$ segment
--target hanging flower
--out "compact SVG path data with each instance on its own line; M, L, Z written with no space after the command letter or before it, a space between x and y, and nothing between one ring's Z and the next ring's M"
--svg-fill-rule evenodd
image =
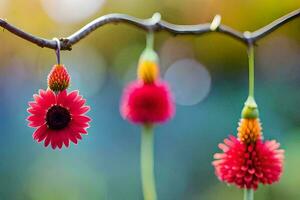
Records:
M214 154L215 161L213 163L216 175L220 180L230 184L234 184L240 188L252 189L257 190L259 183L266 184L270 184L279 181L283 168L284 151L278 148L281 146L275 140L269 141L263 141L261 132L262 128L258 116L258 112L256 107L245 106L238 129L238 137L231 136L227 139L224 140L224 143L219 144L219 148L224 152Z
M90 107L85 105L86 100L81 96L80 96L78 91L73 91L68 93L66 89L70 86L70 76L64 66L65 65L57 64L53 66L53 67L48 76L48 88L46 91L41 89L38 94L33 95L34 101L29 102L29 107L27 110L31 115L26 119L29 121L28 126L36 128L35 132L33 134L33 138L38 142L44 141L44 146L46 147L51 144L52 149L60 148L61 149L64 144L68 148L70 141L77 144L78 140L82 139L82 134L87 134L87 129L91 120L90 118L85 115L90 109ZM59 64L60 56L57 52L57 58Z
M146 124L152 124L161 123L165 122L171 118L174 114L175 109L173 104L171 92L166 82L159 80L158 56L152 49L146 48L141 57L139 63L137 72L138 80L134 81L125 87L121 101L120 111L123 118L128 120L133 123L145 125Z
M31 115L27 118L29 122L28 126L36 128L36 130L33 134L33 138L38 142L45 141L44 144L46 148L50 143L54 150L57 146L60 150L64 144L67 148L69 145L69 141L71 141L77 145L78 140L82 140L82 134L87 134L86 130L89 126L90 118L84 115L89 111L90 107L84 105L86 100L81 97L78 91L72 91L69 95L65 89L57 94L52 91L48 89L47 91L39 90L39 94L34 94L34 102L29 102L29 106L28 111Z

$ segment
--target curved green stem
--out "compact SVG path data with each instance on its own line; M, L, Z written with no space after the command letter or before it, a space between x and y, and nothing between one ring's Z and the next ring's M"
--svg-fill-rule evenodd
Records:
M244 189L244 200L254 200L254 193L253 189Z
M153 137L154 135L152 126L148 126L144 125L142 129L141 142L141 170L142 186L143 190L144 200L155 200L157 199L155 183L154 172L154 166L153 145Z
M253 97L254 99L254 47L252 43L251 42L248 46L248 52L249 68L249 97Z

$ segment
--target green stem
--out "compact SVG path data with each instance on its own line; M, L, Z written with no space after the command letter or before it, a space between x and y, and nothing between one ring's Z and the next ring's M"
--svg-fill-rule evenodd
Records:
M253 189L244 189L244 200L254 200L254 193Z
M249 97L253 97L254 99L254 47L252 43L251 42L248 46L248 52L249 68Z
M152 31L150 31L149 33L148 31L146 42L146 48L153 49L154 45L154 35Z
M146 125L142 127L141 144L141 170L142 186L143 190L144 200L156 200L157 198L156 191L154 174L153 143L153 138L154 134L153 133L153 128L150 126L146 126Z
M248 97L245 103L245 105L242 111L242 118L256 118L259 116L259 112L257 108L257 105L254 98L254 84L255 80L254 69L254 56L255 58L254 51L254 47L252 42L249 42L248 45L248 52L249 70L249 92Z

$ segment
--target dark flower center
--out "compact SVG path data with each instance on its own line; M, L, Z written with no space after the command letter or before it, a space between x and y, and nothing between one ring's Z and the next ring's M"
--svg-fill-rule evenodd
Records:
M49 128L55 130L59 130L64 128L68 125L71 120L71 116L69 111L65 108L58 105L54 105L56 106L52 106L48 111L46 117L46 122Z

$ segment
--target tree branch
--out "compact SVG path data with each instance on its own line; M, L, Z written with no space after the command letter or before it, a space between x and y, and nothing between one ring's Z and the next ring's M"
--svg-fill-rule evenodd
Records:
M199 35L212 32L220 32L246 44L253 43L264 37L290 21L300 16L300 9L298 9L284 16L261 28L251 33L252 32L247 31L243 33L225 25L219 24L215 29L211 29L211 23L207 23L195 25L178 25L170 23L161 19L160 13L155 13L152 18L146 19L141 19L133 17L128 15L122 14L111 14L105 15L96 19L89 23L79 30L73 34L66 38L60 38L61 46L61 50L71 50L73 45L75 44L103 25L113 23L126 23L130 24L147 31L159 31L164 30L169 32L175 35L182 34L190 34ZM0 26L12 33L24 39L41 47L44 47L52 49L57 49L57 42L53 40L46 39L35 36L22 30L21 29L10 24L6 21L0 18Z

